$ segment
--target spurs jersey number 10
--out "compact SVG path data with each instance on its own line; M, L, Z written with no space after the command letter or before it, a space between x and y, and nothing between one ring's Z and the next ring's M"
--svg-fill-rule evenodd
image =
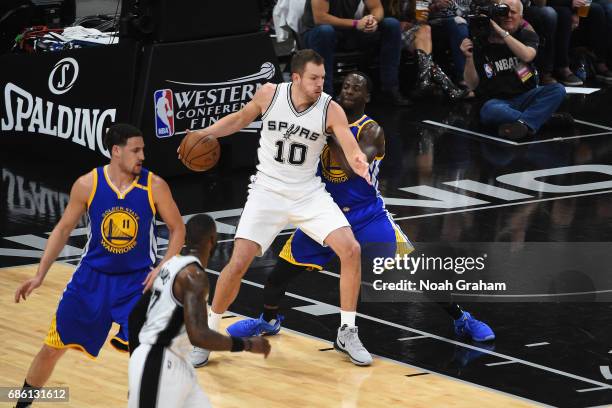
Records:
M257 179L272 188L290 188L299 186L303 188L310 183L321 183L316 175L319 158L327 139L326 126L327 111L332 98L323 92L318 100L308 108L300 112L295 108L291 99L292 83L282 83L277 85L276 91L268 109L262 116L263 124L258 152Z

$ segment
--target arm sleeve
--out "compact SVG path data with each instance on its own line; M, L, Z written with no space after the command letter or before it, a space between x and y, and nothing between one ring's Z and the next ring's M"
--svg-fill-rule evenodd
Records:
M529 29L522 29L517 39L525 45L529 47L533 48L538 51L539 41L539 37L537 33Z
M146 320L147 311L152 291L149 290L139 299L129 316L128 324L129 338L129 353L132 354L139 344L139 334Z

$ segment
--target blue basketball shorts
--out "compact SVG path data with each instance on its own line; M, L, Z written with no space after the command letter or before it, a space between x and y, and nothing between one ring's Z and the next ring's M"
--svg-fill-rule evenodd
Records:
M394 257L398 254L409 254L414 248L411 242L395 223L388 212L384 208L373 211L368 207L349 211L345 215L350 224L356 239L362 247L362 258L385 257ZM332 260L335 254L330 247L320 245L298 228L290 237L281 251L279 257L292 264L310 267L321 270L325 264Z
M82 351L90 357L95 359L107 338L113 322L120 324L120 329L114 338L126 345L128 344L128 317L133 307L140 298L144 288L142 284L151 269L149 268L124 274L106 274L92 268L82 262L77 268L65 289L59 302L57 310L44 343L55 348L74 348Z

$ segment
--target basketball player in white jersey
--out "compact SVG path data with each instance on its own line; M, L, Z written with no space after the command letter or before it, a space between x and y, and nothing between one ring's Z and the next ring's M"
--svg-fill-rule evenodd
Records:
M342 351L348 354L356 365L370 365L372 358L359 339L355 325L356 309L361 279L360 248L345 217L326 190L320 178L316 175L319 158L328 137L335 137L355 174L369 180L368 163L351 132L343 109L326 94L322 92L325 73L322 57L312 50L301 50L291 59L292 82L277 84L267 83L258 90L251 101L240 111L226 116L211 126L196 133L218 138L238 132L261 115L263 124L258 152L257 174L252 177L247 200L236 233L233 252L230 260L221 273L215 289L209 322L212 329L218 330L220 318L237 296L242 278L256 255L261 256L269 247L279 232L289 224L299 227L319 244L331 247L341 260L340 295L341 320L338 337L345 346ZM195 348L191 359L195 366L202 366L208 361L209 351Z
M150 291L142 297L130 315L130 349L132 353L129 365L129 408L182 408L203 408L210 407L210 402L198 383L196 375L189 359L189 352L192 344L212 350L225 351L248 351L268 355L271 347L266 339L254 337L244 338L225 336L208 328L205 299L208 295L208 279L204 270L216 244L216 232L214 220L207 215L202 214L191 218L187 223L185 248L182 256L176 255L164 264Z

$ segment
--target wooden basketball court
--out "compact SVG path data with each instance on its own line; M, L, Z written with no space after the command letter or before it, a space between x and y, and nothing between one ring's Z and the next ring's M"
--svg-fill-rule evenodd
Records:
M333 407L522 407L533 405L515 397L394 362L377 358L371 367L355 367L348 359L334 351L330 343L283 329L280 335L270 338L273 349L268 359L248 353L213 353L209 365L197 370L200 383L209 397L214 407L286 407L290 406ZM4 268L0 269L3 283L0 288L0 342L3 346L0 352L0 385L20 387L30 363L42 344L60 296L74 269L72 265L55 262L42 286L26 301L19 304L14 303L14 292L20 282L34 275L37 265ZM47 386L69 386L70 403L46 403L37 405L69 407L121 407L127 404L127 381L128 355L118 352L106 343L96 362L77 351L68 351L58 365ZM223 318L224 327L239 317Z

